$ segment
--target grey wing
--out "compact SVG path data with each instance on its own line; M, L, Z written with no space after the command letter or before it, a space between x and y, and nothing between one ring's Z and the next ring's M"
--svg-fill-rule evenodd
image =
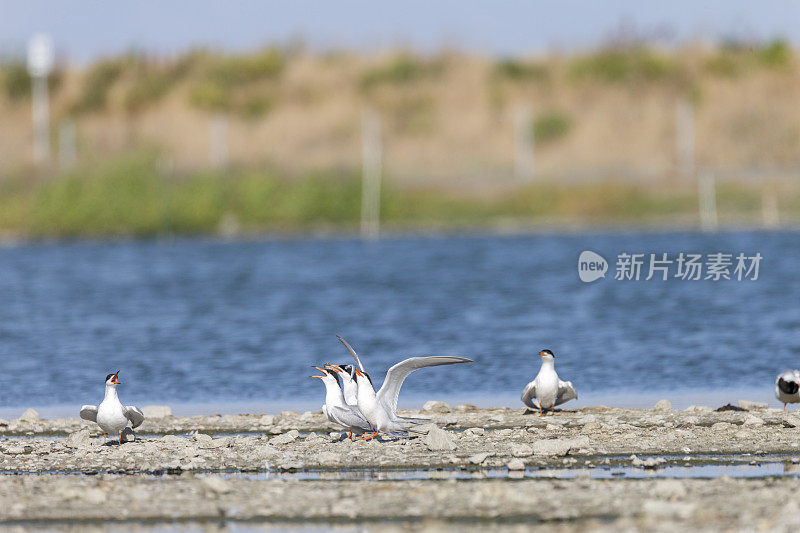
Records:
M337 335L337 339L343 344L352 356L357 364L359 368L362 372L366 373L366 371L358 356L354 350L341 336Z
M413 357L400 362L391 367L387 373L381 388L377 393L378 400L392 413L396 412L399 393L401 387L406 377L412 372L418 369L426 367L452 364L473 362L471 359L453 356L429 356L425 357Z
M97 414L98 407L94 405L83 405L80 410L80 418L94 422L96 422Z
M534 405L533 399L536 398L536 384L535 380L528 383L524 389L521 396L521 401L527 406L533 409L539 408L535 403Z
M337 406L328 407L328 411L332 416L336 420L342 425L349 428L359 428L366 432L369 431L374 431L371 425L358 411L351 409L347 409Z
M125 415L131 422L133 428L140 426L143 422L145 418L143 412L138 408L134 406L124 406L123 411Z
M578 397L577 392L573 385L570 381L565 381L559 380L559 385L555 405L559 405L573 399L577 399Z

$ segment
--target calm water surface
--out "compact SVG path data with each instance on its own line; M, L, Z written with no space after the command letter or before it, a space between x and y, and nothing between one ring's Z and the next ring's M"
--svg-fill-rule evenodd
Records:
M348 239L219 242L199 239L137 242L25 244L0 248L0 403L1 407L70 405L99 402L106 373L120 370L122 400L141 405L155 403L217 405L318 405L322 399L322 384L309 378L312 364L349 359L334 335L341 334L358 350L378 383L389 364L411 355L454 354L475 358L476 364L426 369L413 374L404 385L400 406L430 398L516 405L520 390L538 369L538 350L552 348L560 375L575 382L584 404L594 395L703 394L723 398L726 390L762 390L761 400L769 400L775 373L787 367L800 367L800 296L797 280L800 263L800 234L793 232L734 232L710 235L695 233L501 237L431 237L393 238L370 244ZM761 253L763 258L758 281L614 281L614 263L619 253ZM586 285L577 277L577 257L585 248L600 253L610 262L607 278Z

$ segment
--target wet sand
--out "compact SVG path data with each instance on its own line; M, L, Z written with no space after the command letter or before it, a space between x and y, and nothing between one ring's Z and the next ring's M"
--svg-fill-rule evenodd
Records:
M360 442L347 441L320 413L150 418L138 429L135 442L105 446L96 425L77 419L39 420L31 413L16 421L0 421L0 472L13 475L0 475L0 524L42 523L67 528L78 525L104 527L110 521L139 521L125 525L134 529L165 521L185 524L215 520L298 524L304 519L320 525L373 524L388 520L393 528L486 526L541 523L558 530L599 529L668 529L678 527L709 529L787 529L800 523L800 479L792 477L749 479L588 479L584 472L573 479L525 479L523 469L557 475L567 469L589 470L615 464L654 473L669 464L696 465L717 462L755 464L780 461L793 467L800 462L800 416L750 404L750 410L717 412L704 406L678 411L667 408L633 410L599 407L565 410L543 417L516 409L479 409L469 406L450 407L434 402L426 410L401 413L432 419L415 438ZM395 470L424 472L423 478L381 480L381 474ZM341 473L361 472L351 479Z

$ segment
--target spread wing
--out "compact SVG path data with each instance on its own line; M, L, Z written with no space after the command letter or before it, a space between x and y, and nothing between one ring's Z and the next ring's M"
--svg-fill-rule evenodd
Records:
M366 371L358 356L351 346L344 340L341 336L337 335L337 339L343 344L352 356L357 364L359 368L362 372L366 373Z
M123 411L125 415L131 422L133 428L140 426L143 422L145 418L143 412L138 408L134 406L123 406Z
M522 402L527 406L533 409L539 408L535 403L534 405L533 399L536 398L536 387L535 380L528 383L524 389L522 393L521 398Z
M366 432L373 431L372 427L368 421L357 411L352 409L347 409L337 406L328 406L328 411L332 416L336 420L342 425L348 428L357 428Z
M98 407L94 405L83 405L80 410L80 418L94 422L96 422L97 413Z
M428 356L426 357L413 357L400 362L391 367L387 373L381 388L377 393L377 398L388 411L393 414L396 412L400 388L408 375L415 370L426 367L452 364L473 362L471 359L453 356Z
M578 397L577 393L573 385L570 381L565 381L559 380L559 385L555 405L559 405L568 401L572 399L577 399Z

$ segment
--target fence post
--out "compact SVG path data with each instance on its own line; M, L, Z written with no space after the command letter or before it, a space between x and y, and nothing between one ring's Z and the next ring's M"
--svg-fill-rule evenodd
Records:
M677 167L679 175L684 178L691 178L695 171L695 154L694 109L692 103L685 99L680 99L676 106L676 141Z
M209 129L209 155L212 166L219 167L224 167L228 165L229 151L228 136L229 122L226 114L220 112L215 114L210 118Z
M71 166L75 164L77 160L77 135L75 121L68 119L60 123L58 137L58 154L59 164L62 168Z
M517 106L514 110L513 122L514 124L514 141L515 145L514 156L514 175L517 180L530 180L534 178L535 167L534 152L534 137L533 133L531 113L529 108L525 106Z
M769 228L775 228L779 226L780 222L777 188L774 183L769 183L765 181L762 185L762 219L764 227Z
M32 113L34 136L33 157L35 165L42 165L50 159L50 124L49 109L48 76L53 71L54 61L54 49L52 39L46 34L37 34L29 41L27 63L28 71L32 79Z
M366 239L378 239L380 230L380 204L382 169L381 119L379 115L375 110L368 108L363 111L362 118L362 191L361 214L361 238Z
M702 231L711 232L716 231L718 227L718 221L716 203L716 186L714 174L709 171L705 171L698 181L699 213L700 219L700 223Z

